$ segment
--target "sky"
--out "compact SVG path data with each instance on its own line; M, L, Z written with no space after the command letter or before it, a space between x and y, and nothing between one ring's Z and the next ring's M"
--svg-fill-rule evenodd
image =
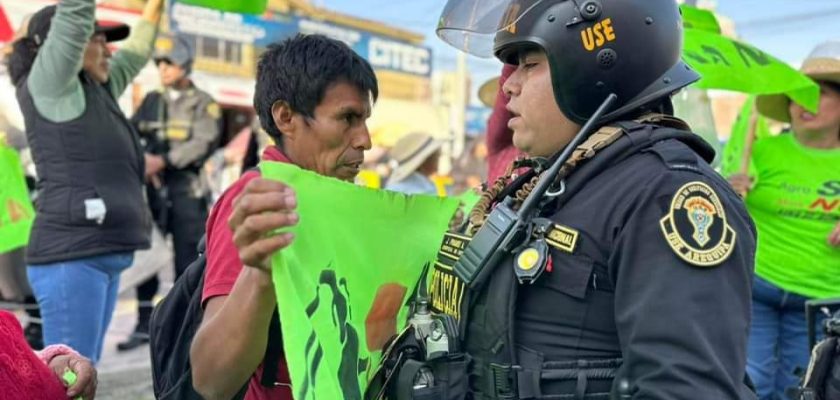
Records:
M832 39L840 39L840 30L835 31L831 24L840 21L840 0L717 0L717 12L730 18L735 22L738 35L743 40L797 67L817 43ZM447 0L310 0L313 4L351 15L379 21L425 35L425 44L432 49L434 71L454 70L458 52L438 39L434 32L438 18ZM497 61L468 56L468 65L473 78L473 92L484 81L498 75L501 64Z

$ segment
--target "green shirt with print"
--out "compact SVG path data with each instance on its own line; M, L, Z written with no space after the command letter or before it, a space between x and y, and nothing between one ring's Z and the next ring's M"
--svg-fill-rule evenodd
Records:
M829 150L808 148L800 144L791 133L760 140L755 143L753 153L757 176L756 184L745 201L758 229L758 240L756 260L756 275L788 291L812 298L840 297L840 249L829 245L827 240L830 233L840 220L840 149Z

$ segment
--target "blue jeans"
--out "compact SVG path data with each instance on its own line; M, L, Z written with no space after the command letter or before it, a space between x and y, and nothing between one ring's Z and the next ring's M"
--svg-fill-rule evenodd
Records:
M97 256L49 264L29 265L27 269L29 280L41 309L45 345L66 344L96 363L101 355L105 335L113 314L118 293L120 272L131 266L134 256L133 252Z
M760 400L775 400L788 399L784 390L799 385L800 379L794 372L797 368L806 369L810 358L807 334L808 330L805 315L805 302L810 299L794 293L785 291L769 282L756 276L754 279L752 295L752 321L749 335L747 372L754 383ZM816 318L818 326L821 326L820 318Z

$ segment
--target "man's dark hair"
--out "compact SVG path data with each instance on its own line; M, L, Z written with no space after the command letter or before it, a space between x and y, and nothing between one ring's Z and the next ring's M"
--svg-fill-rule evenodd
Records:
M279 43L272 44L260 58L257 69L254 105L262 127L279 146L282 142L282 134L274 123L271 106L279 100L288 104L292 110L301 114L308 118L313 118L316 106L321 103L326 91L331 85L341 82L346 82L355 86L363 93L371 93L374 101L378 98L378 83L372 68L369 63L344 43L324 36L315 34L311 35L298 34Z

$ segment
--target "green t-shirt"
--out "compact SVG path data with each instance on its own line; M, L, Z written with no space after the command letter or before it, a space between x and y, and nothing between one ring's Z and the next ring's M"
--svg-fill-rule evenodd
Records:
M758 229L758 238L755 274L786 290L812 298L840 297L840 249L828 245L828 236L840 220L840 149L828 150L808 148L800 144L791 133L759 140L754 144L753 159L757 172L756 185L746 198L747 207Z

